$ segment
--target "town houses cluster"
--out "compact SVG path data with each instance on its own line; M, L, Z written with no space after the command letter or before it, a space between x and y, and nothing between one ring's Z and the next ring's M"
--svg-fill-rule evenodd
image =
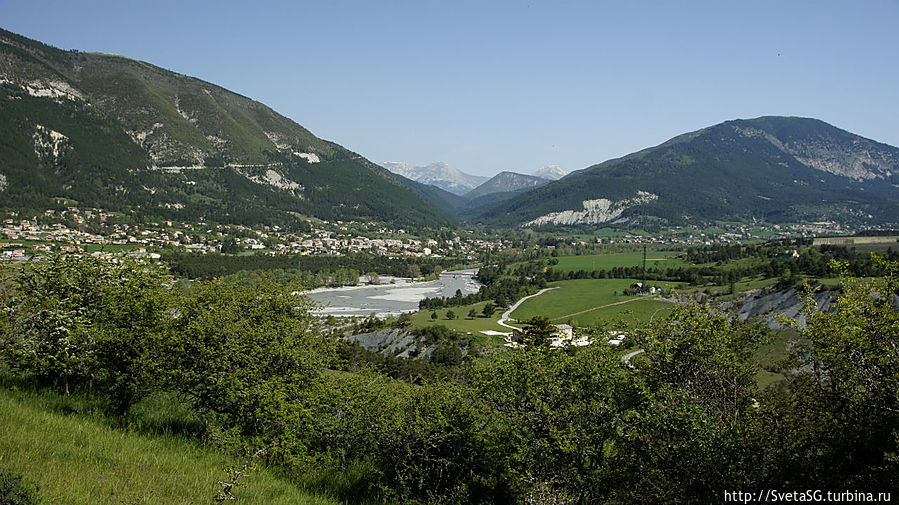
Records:
M161 221L143 223L98 209L81 210L75 206L62 210L48 210L39 216L4 219L0 228L0 259L23 259L36 254L56 252L68 253L87 252L112 255L124 251L134 254L155 254L149 251L164 249L181 250L203 254L224 252L237 253L321 255L339 255L351 253L363 253L395 257L447 257L476 259L480 253L499 249L511 245L500 240L475 239L454 234L430 237L419 236L402 229L390 229L376 223L316 221L307 225L305 231L289 231L277 226L250 227L237 225L227 226L215 224Z

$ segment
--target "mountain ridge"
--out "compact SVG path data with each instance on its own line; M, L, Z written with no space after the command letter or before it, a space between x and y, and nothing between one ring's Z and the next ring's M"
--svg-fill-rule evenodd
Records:
M431 185L460 196L465 194L488 180L488 177L471 175L443 162L436 162L422 166L418 166L403 162L383 162L379 165L394 173L414 181Z
M465 195L468 199L473 199L491 194L500 193L516 193L538 187L551 181L550 179L508 171L502 171L494 176Z
M370 219L436 226L453 222L449 216L429 204L390 172L336 143L320 139L303 126L256 101L207 82L126 57L59 49L0 29L0 116L4 141L0 149L0 173L4 181L0 205L10 210L52 208L59 196L89 205L165 218L203 218L233 223L290 222L299 214L328 219Z
M773 116L734 120L676 136L660 144L574 172L562 179L517 196L482 211L475 221L521 226L570 225L594 225L635 221L674 224L720 220L757 219L770 222L835 220L862 223L899 222L899 180L899 149L842 130L817 119Z

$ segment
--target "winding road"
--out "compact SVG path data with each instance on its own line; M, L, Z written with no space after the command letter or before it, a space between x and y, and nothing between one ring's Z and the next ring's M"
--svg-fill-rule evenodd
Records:
M533 298L551 290L558 289L558 287L549 287L541 290L534 294L522 298L513 304L508 310L503 313L497 323L499 325L513 330L520 331L520 328L509 325L504 321L511 320L510 315L514 311L525 301L531 298Z

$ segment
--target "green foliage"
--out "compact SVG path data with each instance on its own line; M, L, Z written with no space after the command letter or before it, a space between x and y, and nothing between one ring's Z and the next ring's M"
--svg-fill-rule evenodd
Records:
M757 392L755 378L757 367L752 360L754 349L764 340L765 332L760 326L742 323L724 314L694 304L677 309L663 321L654 322L650 327L636 332L633 337L645 351L638 366L645 393L645 406L629 414L620 445L624 468L635 477L622 491L642 502L667 502L683 500L713 500L729 485L739 488L752 485L763 470L759 462L763 450L751 434L754 421L753 397ZM644 491L651 484L654 491Z
M324 255L223 255L215 254L201 255L190 253L168 253L165 258L173 273L191 278L201 278L208 279L225 275L249 276L258 275L254 272L267 271L276 276L275 281L282 284L296 281L308 287L321 284L324 277L337 277L346 284L354 284L358 282L359 272L365 271L397 276L406 276L412 268L420 277L422 273L432 274L454 264L455 260L437 260L377 257L373 255L353 253L340 256Z
M7 469L0 468L0 505L36 505L38 503L38 489L36 485L27 480L22 476Z
M159 274L146 265L127 260L114 264L102 259L55 256L44 262L34 264L19 276L18 296L13 299L7 311L10 332L3 347L3 353L14 371L31 374L40 379L57 383L68 392L70 386L97 381L109 390L114 409L119 413L125 413L133 401L148 390L149 350L158 336L167 313L168 303Z
M895 342L899 341L899 312L896 299L899 292L899 262L874 258L886 274L883 278L865 279L847 277L845 264L836 265L843 273L843 293L837 301L833 312L821 312L810 296L805 311L807 326L798 328L800 345L793 354L792 363L796 371L789 384L792 395L772 394L772 407L765 412L771 418L778 411L788 412L791 429L778 437L782 443L771 457L783 457L791 452L798 455L790 467L790 476L798 482L810 482L826 476L840 485L888 485L899 477L899 464L893 456L899 449L897 437L899 422L899 355Z
M305 429L310 423L308 410L303 407L305 396L314 385L322 368L333 361L333 345L315 332L303 300L281 289L265 286L240 290L215 281L197 286L188 295L178 300L177 313L171 320L156 353L160 379L163 385L192 399L200 409L226 415L229 423L248 436L264 436L280 442L285 453L302 455Z
M899 474L899 396L899 357L894 343L899 339L899 262L873 259L883 278L844 278L844 291L831 312L822 312L810 300L791 360L779 366L786 379L763 391L756 384L758 348L767 332L706 305L683 305L628 336L644 352L625 365L618 351L604 344L552 350L547 344L555 329L545 317L527 321L524 347L462 359L470 338L439 324L411 332L416 339L436 349L429 358L412 361L365 352L358 344L323 339L303 299L266 283L194 282L187 291L163 286L159 274L138 263L113 264L91 258L55 259L17 273L20 285L3 314L3 366L18 376L11 384L27 384L30 377L96 387L87 397L72 395L51 410L99 415L104 405L132 402L147 390L153 393L116 417L122 425L150 432L194 436L228 450L266 449L266 460L290 475L333 490L340 499L404 503L508 503L553 500L570 503L705 503L719 501L723 489L781 488L892 489ZM38 437L84 459L93 458L51 433L28 436L46 423L62 427L60 415L24 416L14 402L0 396L2 428L15 437L0 437L0 449L12 455L13 469L31 475L32 444L47 452ZM53 466L52 476L70 475ZM371 318L360 326L383 324ZM104 445L104 458L114 450Z
M555 334L556 328L546 316L535 316L526 321L521 336L523 344L530 349L537 348L537 349L549 347L551 337Z
M575 497L578 503L600 503L610 490L621 485L620 479L627 478L617 470L615 443L626 413L639 405L640 397L634 375L621 365L620 358L611 352L607 346L593 346L568 352L555 351L533 352L526 349L514 349L472 371L470 378L479 397L483 399L493 420L489 427L495 452L509 471L507 485L520 496L527 495L531 488L547 487L553 495L567 494Z

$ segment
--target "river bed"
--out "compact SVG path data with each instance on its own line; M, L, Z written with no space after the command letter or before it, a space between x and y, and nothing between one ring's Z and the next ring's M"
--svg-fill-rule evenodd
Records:
M474 277L478 270L444 271L436 281L416 282L406 278L387 278L393 283L374 285L352 286L333 288L320 288L302 293L319 306L313 313L320 315L349 316L368 316L373 314L379 317L394 316L406 312L418 311L418 302L427 297L451 297L460 289L464 295L477 293L482 285Z

